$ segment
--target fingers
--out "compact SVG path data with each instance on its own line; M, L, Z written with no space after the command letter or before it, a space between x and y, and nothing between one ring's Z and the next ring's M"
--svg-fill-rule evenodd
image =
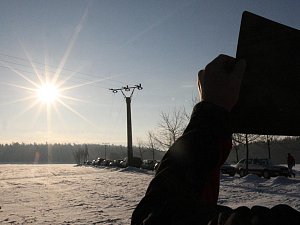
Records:
M219 56L215 58L212 62L207 65L205 69L210 69L211 67L216 68L218 68L225 71L229 74L230 74L230 79L237 79L241 80L243 77L246 67L246 61L242 59L237 61L235 58L222 54L219 55Z
M235 65L231 73L231 78L233 79L237 79L242 80L246 67L246 61L242 59L238 61Z
M245 60L236 60L235 58L225 55L219 55L205 67L205 70L200 70L198 74L198 84L199 92L201 100L210 102L220 106L224 108L230 112L232 108L236 103L239 97L239 93L242 79L246 68L246 64Z
M236 62L236 59L232 57L222 54L221 54L217 57L211 62L206 66L205 70L211 68L209 67L220 68L220 69L222 68L229 72L231 71L231 70L234 66Z
M243 59L237 61L235 58L225 55L221 54L206 66L204 70L200 70L198 74L198 81L200 81L200 83L203 83L204 78L205 74L205 70L208 70L212 67L215 68L219 68L221 71L222 69L225 71L229 74L230 74L230 79L237 79L241 80L243 77L246 67L246 61Z
M204 79L205 73L205 71L204 70L200 70L198 74L198 80L197 85L198 83L198 88L200 96L200 100L202 100L202 93L203 95L202 87Z

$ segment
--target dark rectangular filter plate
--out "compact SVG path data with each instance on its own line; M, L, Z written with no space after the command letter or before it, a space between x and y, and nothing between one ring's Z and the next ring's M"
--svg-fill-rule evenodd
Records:
M262 134L300 136L300 31L296 29L286 26L248 12L244 12L242 18L236 57L247 61L247 68L243 80L241 88L239 101L232 111L233 133Z

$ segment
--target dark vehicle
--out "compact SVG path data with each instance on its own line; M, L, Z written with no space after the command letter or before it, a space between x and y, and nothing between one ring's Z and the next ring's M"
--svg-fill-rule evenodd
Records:
M283 176L287 177L291 175L290 174L288 168L284 166L277 165L273 165L270 159L260 159L254 158L256 159L248 159L248 173L255 174L259 176L262 176L266 178L274 177L279 176ZM246 175L246 159L243 159L237 163L236 168L238 174L242 177Z
M154 169L156 172L160 164L160 162L156 162L154 166Z
M142 164L143 163L141 158L137 157L133 157L132 161L132 165L131 166L133 167L140 168ZM123 167L127 167L128 165L128 158L126 157L127 158L123 158L125 159L121 161L121 166Z
M152 160L148 159L147 160L143 160L141 167L142 169L153 170L154 170L154 167L156 163L156 160Z
M92 165L92 161L86 161L85 160L84 165Z
M100 165L103 166L109 166L112 161L107 159L104 159L101 163Z
M236 173L236 169L235 167L230 165L229 163L225 162L221 168L220 170L222 174L227 174L231 176L234 176Z
M93 160L91 165L96 166L100 166L102 162L104 159L102 158L97 158L97 160Z
M122 160L118 159L119 160L114 160L110 162L109 166L116 167L122 167L121 164Z

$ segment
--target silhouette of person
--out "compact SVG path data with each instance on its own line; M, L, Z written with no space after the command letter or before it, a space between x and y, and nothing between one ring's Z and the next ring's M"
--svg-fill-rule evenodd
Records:
M292 168L295 166L295 160L293 156L289 153L288 154L287 159L287 163L289 171L291 175L291 176L295 177L295 173L294 173Z
M217 205L220 177L220 168L227 158L232 147L231 140L230 111L238 100L241 81L246 67L246 62L221 54L198 73L198 87L201 101L194 107L190 121L182 136L171 146L162 159L155 176L150 183L145 195L133 211L131 225L197 225L211 225L224 224L228 225L241 224L288 224L299 225L300 213L289 206L279 205L270 209L259 206L250 208L246 207L240 207L234 210L225 206ZM286 219L286 215L292 218L282 223L281 217ZM250 221L257 221L263 223L254 223Z

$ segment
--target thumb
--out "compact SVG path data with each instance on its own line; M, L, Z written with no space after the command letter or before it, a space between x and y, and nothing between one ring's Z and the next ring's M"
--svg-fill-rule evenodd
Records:
M198 83L201 82L199 83L203 83L205 72L205 70L200 70L198 74Z
M203 97L202 95L203 93L202 87L204 79L205 74L205 70L200 70L198 74L198 80L197 85L198 83L198 87L200 99L201 101Z

